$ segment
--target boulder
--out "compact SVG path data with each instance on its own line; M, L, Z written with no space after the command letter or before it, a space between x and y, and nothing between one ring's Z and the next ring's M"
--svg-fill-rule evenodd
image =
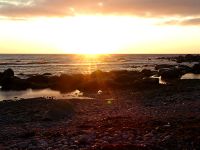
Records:
M13 70L9 68L10 69L5 70L2 75L3 77L12 78L14 77L14 71Z
M161 69L160 68L159 73L161 77L161 78L166 80L167 79L177 79L181 77L182 73L179 69L173 68L169 69Z
M179 71L180 70L182 74L184 74L192 72L192 68L188 67L190 66L184 65L180 65L176 67Z
M152 71L148 69L143 69L141 72L145 77L149 77L153 75L154 75L155 72Z
M194 64L194 66L192 68L192 72L196 74L200 74L200 63L196 64Z
M0 84L2 87L2 89L10 89L11 88L14 77L14 71L12 69L8 69L4 71L1 75Z

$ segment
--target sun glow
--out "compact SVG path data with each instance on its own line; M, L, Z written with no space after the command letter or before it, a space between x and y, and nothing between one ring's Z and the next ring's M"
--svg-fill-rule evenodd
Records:
M193 38L198 39L200 38L199 32L200 28L191 28L176 26L163 26L156 24L161 20L157 19L147 19L130 16L83 16L79 15L77 16L59 18L38 18L18 21L12 20L0 20L0 48L2 53L55 53L88 54L89 57L96 57L96 54L125 53L160 53L164 52L171 53L177 52L178 49L182 53L187 52L188 48L195 47L199 47L199 42Z
M74 16L76 17L53 18L42 18L32 19L24 21L18 21L13 27L12 21L8 21L4 23L3 27L4 29L1 33L3 40L6 45L11 45L12 40L17 44L16 48L21 49L25 46L31 51L37 51L36 48L31 49L36 42L39 47L49 49L54 49L53 53L93 54L103 54L116 53L122 49L132 44L137 43L139 39L137 36L138 33L144 29L145 22L140 19L130 17L108 16ZM32 43L32 45L28 46L28 43ZM42 50L38 50L39 53ZM93 57L95 55L89 55Z
M65 53L72 52L70 53L87 54L102 54L113 53L123 48L129 44L130 44L130 40L133 41L133 40L137 41L138 40L133 37L134 36L130 37L130 32L137 32L138 28L134 29L130 27L136 24L136 20L132 19L131 24L130 22L130 18L126 17L121 18L112 16L108 17L98 16L80 16L78 17L71 18L61 24L62 34L60 34L61 38L55 41L55 42L59 49L62 49Z

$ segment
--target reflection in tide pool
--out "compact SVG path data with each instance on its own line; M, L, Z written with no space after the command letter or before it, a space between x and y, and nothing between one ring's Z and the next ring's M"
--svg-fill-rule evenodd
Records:
M27 89L29 90L21 91L0 91L0 101L5 100L17 100L30 98L34 98L41 97L47 98L64 99L90 99L92 98L85 97L84 98L83 93L78 90L72 91L74 92L64 93L60 93L59 91L51 90L52 89L37 90Z
M200 74L199 74L188 73L184 75L180 78L183 79L200 79Z

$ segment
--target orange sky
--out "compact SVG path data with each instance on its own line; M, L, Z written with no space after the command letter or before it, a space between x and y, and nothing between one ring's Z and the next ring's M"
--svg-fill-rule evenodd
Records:
M194 0L108 0L99 1L95 0L11 0L0 0L0 53L200 53L200 1Z

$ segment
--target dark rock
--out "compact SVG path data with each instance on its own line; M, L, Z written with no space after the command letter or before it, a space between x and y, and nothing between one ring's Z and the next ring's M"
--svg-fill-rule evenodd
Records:
M140 89L146 89L160 85L159 84L159 79L157 78L143 78L145 79L140 79L135 81L133 85L135 87L133 88Z
M140 72L146 77L149 77L155 74L154 73L154 72L150 70L146 69L144 69Z
M14 77L14 71L12 69L8 69L4 71L1 76L0 83L2 87L2 89L8 89L9 90L11 88Z
M15 77L14 76L14 71L13 70L9 68L10 69L8 69L3 72L3 76L5 76L9 78Z
M43 76L51 76L53 74L49 73L44 73Z
M175 68L171 68L173 69L160 69L159 71L159 75L160 75L162 79L176 79L180 78L182 74L180 70Z
M199 64L195 64L192 68L192 72L196 74L200 74L200 62Z
M190 73L192 70L193 69L188 66L184 65L178 65L177 68L179 70L183 73L182 74Z
M167 68L171 68L176 67L174 65L164 64L160 64L162 65L157 65L155 66L155 70L157 70Z
M89 90L94 91L101 89L103 90L111 88L114 89L123 89L132 87L138 87L138 85L141 87L145 88L145 86L151 86L157 85L157 81L153 81L153 85L152 83L152 79L147 78L155 74L155 71L145 69L140 72L138 71L129 71L125 70L105 72L98 70L90 74L83 75L81 74L72 74L74 75L63 74L59 76L49 76L50 74L39 75L35 75L30 77L26 79L21 79L17 77L14 77L14 73L10 72L12 71L7 71L6 76L2 74L1 83L3 91L4 90L22 90L30 88L33 89L40 89L49 88L63 92L66 92L78 89L81 90Z
M18 136L21 138L25 138L24 139L30 138L35 136L35 132L33 131L29 131L25 132Z
M200 62L200 55L193 55L189 54L184 56L182 55L174 57L161 57L157 59L165 59L173 61L176 61L177 63L188 62Z

